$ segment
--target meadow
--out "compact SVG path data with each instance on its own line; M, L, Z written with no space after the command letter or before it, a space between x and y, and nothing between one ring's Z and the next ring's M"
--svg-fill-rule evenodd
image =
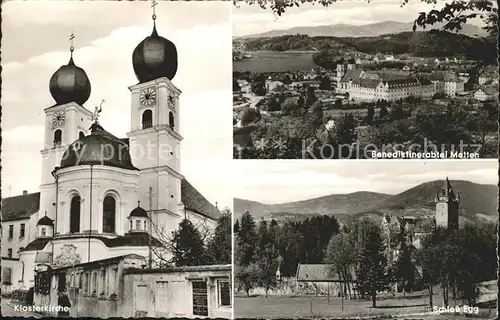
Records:
M423 313L428 312L428 296L424 294L404 298L400 296L383 298L377 298L377 308L371 308L371 301L343 300L337 297L313 296L279 296L271 295L267 298L264 296L254 296L248 297L241 295L235 295L235 301L234 312L235 318L299 318L303 319L340 317L345 318L356 317L360 316L372 318L382 317ZM470 316L466 316L457 314L436 314L432 315L421 315L404 317L404 319L441 320L449 320L470 319ZM494 309L480 309L480 313L472 317L478 319L489 319L497 313ZM435 305L441 306L442 302L439 295L434 295Z
M293 71L317 68L318 66L312 60L313 52L286 52L264 51L256 51L254 52L248 52L251 56L251 58L237 61L233 61L233 71L244 72L248 71L253 72L293 72Z

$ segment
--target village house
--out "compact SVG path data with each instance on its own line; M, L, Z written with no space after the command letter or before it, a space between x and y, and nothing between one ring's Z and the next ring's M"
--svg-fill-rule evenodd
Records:
M475 91L474 96L475 99L482 102L487 101L492 101L497 99L498 97L498 92L499 94L498 88L494 87L482 87Z

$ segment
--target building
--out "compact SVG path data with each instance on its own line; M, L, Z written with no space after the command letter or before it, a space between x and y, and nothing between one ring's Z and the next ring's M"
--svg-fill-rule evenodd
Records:
M357 66L354 64L348 64L344 65L338 64L337 67L337 73L336 80L337 84L336 93L344 93L349 92L350 86L353 80L357 79L363 76L364 72L362 69L357 69Z
M131 126L126 138L120 138L107 131L98 119L101 108L97 106L93 113L84 106L91 93L90 81L85 71L75 63L71 45L69 62L58 69L50 79L49 89L55 103L45 109L45 144L42 151L42 181L39 192L2 199L2 291L7 292L16 289L26 290L35 285L35 271L48 266L52 269L132 254L148 258L152 247L161 247L163 239L177 229L180 221L190 219L196 227L213 230L221 212L197 191L181 173L179 150L182 138L179 123L179 98L181 91L171 82L177 71L177 50L172 42L160 36L154 25L152 34L139 43L132 54L132 63L138 82L129 87L131 94ZM153 256L147 263L153 265L162 264ZM170 254L166 251L162 258L168 259Z
M386 76L382 75L379 79L375 79L359 78L354 80L350 83L349 94L350 99L357 102L374 102L378 100L394 101L411 97L420 97L424 99L430 99L435 94L433 85L428 79L419 79L413 76L395 75Z
M168 318L181 317L192 318L199 317L222 318L231 318L232 304L231 265L190 266L184 267L171 267L155 269L143 269L139 266L144 265L144 257L136 254L129 254L122 256L82 263L54 269L50 272L42 271L37 276L37 285L39 289L34 295L34 306L53 305L61 288L66 288L72 305L70 309L70 317L77 318L82 317L105 318L115 317L119 315L124 318L135 317L163 317ZM56 316L55 312L48 312L47 316Z
M498 88L494 87L482 87L477 90L474 94L474 98L477 100L482 101L492 101L497 99L498 95Z
M301 264L299 263L297 267L296 278L297 291L301 294L315 294L319 295L342 296L342 288L345 281L339 278L338 274L333 274L331 271L333 266L329 264ZM353 287L355 279L354 271L350 273L351 277L347 282ZM344 296L348 293L344 292Z
M447 177L442 187L438 192L435 199L436 207L436 215L435 213L436 226L445 228L450 229L458 229L459 217L459 209L460 197L458 193L456 195L453 189Z
M494 82L496 81L498 84L498 73L497 66L492 67L492 66L488 67L487 67L485 71L479 75L478 79L478 83L479 85L483 85Z

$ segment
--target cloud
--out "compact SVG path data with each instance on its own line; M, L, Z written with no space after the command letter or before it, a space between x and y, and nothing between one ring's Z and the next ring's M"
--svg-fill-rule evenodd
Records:
M216 178L227 173L227 165L215 165L232 157L232 128L231 117L232 99L231 16L231 4L218 4L219 9L210 10L214 4L200 5L206 9L202 14L209 17L212 13L219 18L216 22L214 18L198 19L200 15L190 5L169 13L179 23L179 28L173 29L157 24L158 33L176 43L179 59L179 68L173 82L183 93L180 98L180 130L185 139L181 144L182 156L181 161L182 171L208 199L228 206L232 202L227 189L222 186L214 188L208 183L225 180ZM10 184L14 195L25 189L39 190L42 164L40 150L43 146L45 116L44 109L51 106L54 102L50 95L48 84L51 76L58 68L69 61L69 51L54 50L20 61L11 61L2 65L2 104L3 108L2 185L5 191ZM103 37L92 39L87 45L75 48L74 62L86 71L92 84L92 94L85 106L90 110L104 98L103 111L99 122L105 129L120 137L124 137L129 130L131 121L130 92L127 87L137 83L132 66L132 53L136 45L151 33L151 26L130 26L124 21ZM27 23L41 23L36 15L48 16L44 12L51 12L51 17L64 17L59 22L70 23L73 18L80 23L89 23L89 16L85 21L80 16L89 12L76 10L80 6L77 2L75 6L63 7L54 12L39 3L29 8L45 8L28 15L24 10L19 19ZM107 18L116 22L117 14ZM47 34L35 34L34 37L47 37ZM3 15L10 16L3 5ZM3 43L2 50L10 44Z

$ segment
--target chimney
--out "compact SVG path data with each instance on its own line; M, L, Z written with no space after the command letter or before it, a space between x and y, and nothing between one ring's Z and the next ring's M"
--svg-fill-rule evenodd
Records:
M27 190L23 190L23 195L27 195L28 193L28 191Z

